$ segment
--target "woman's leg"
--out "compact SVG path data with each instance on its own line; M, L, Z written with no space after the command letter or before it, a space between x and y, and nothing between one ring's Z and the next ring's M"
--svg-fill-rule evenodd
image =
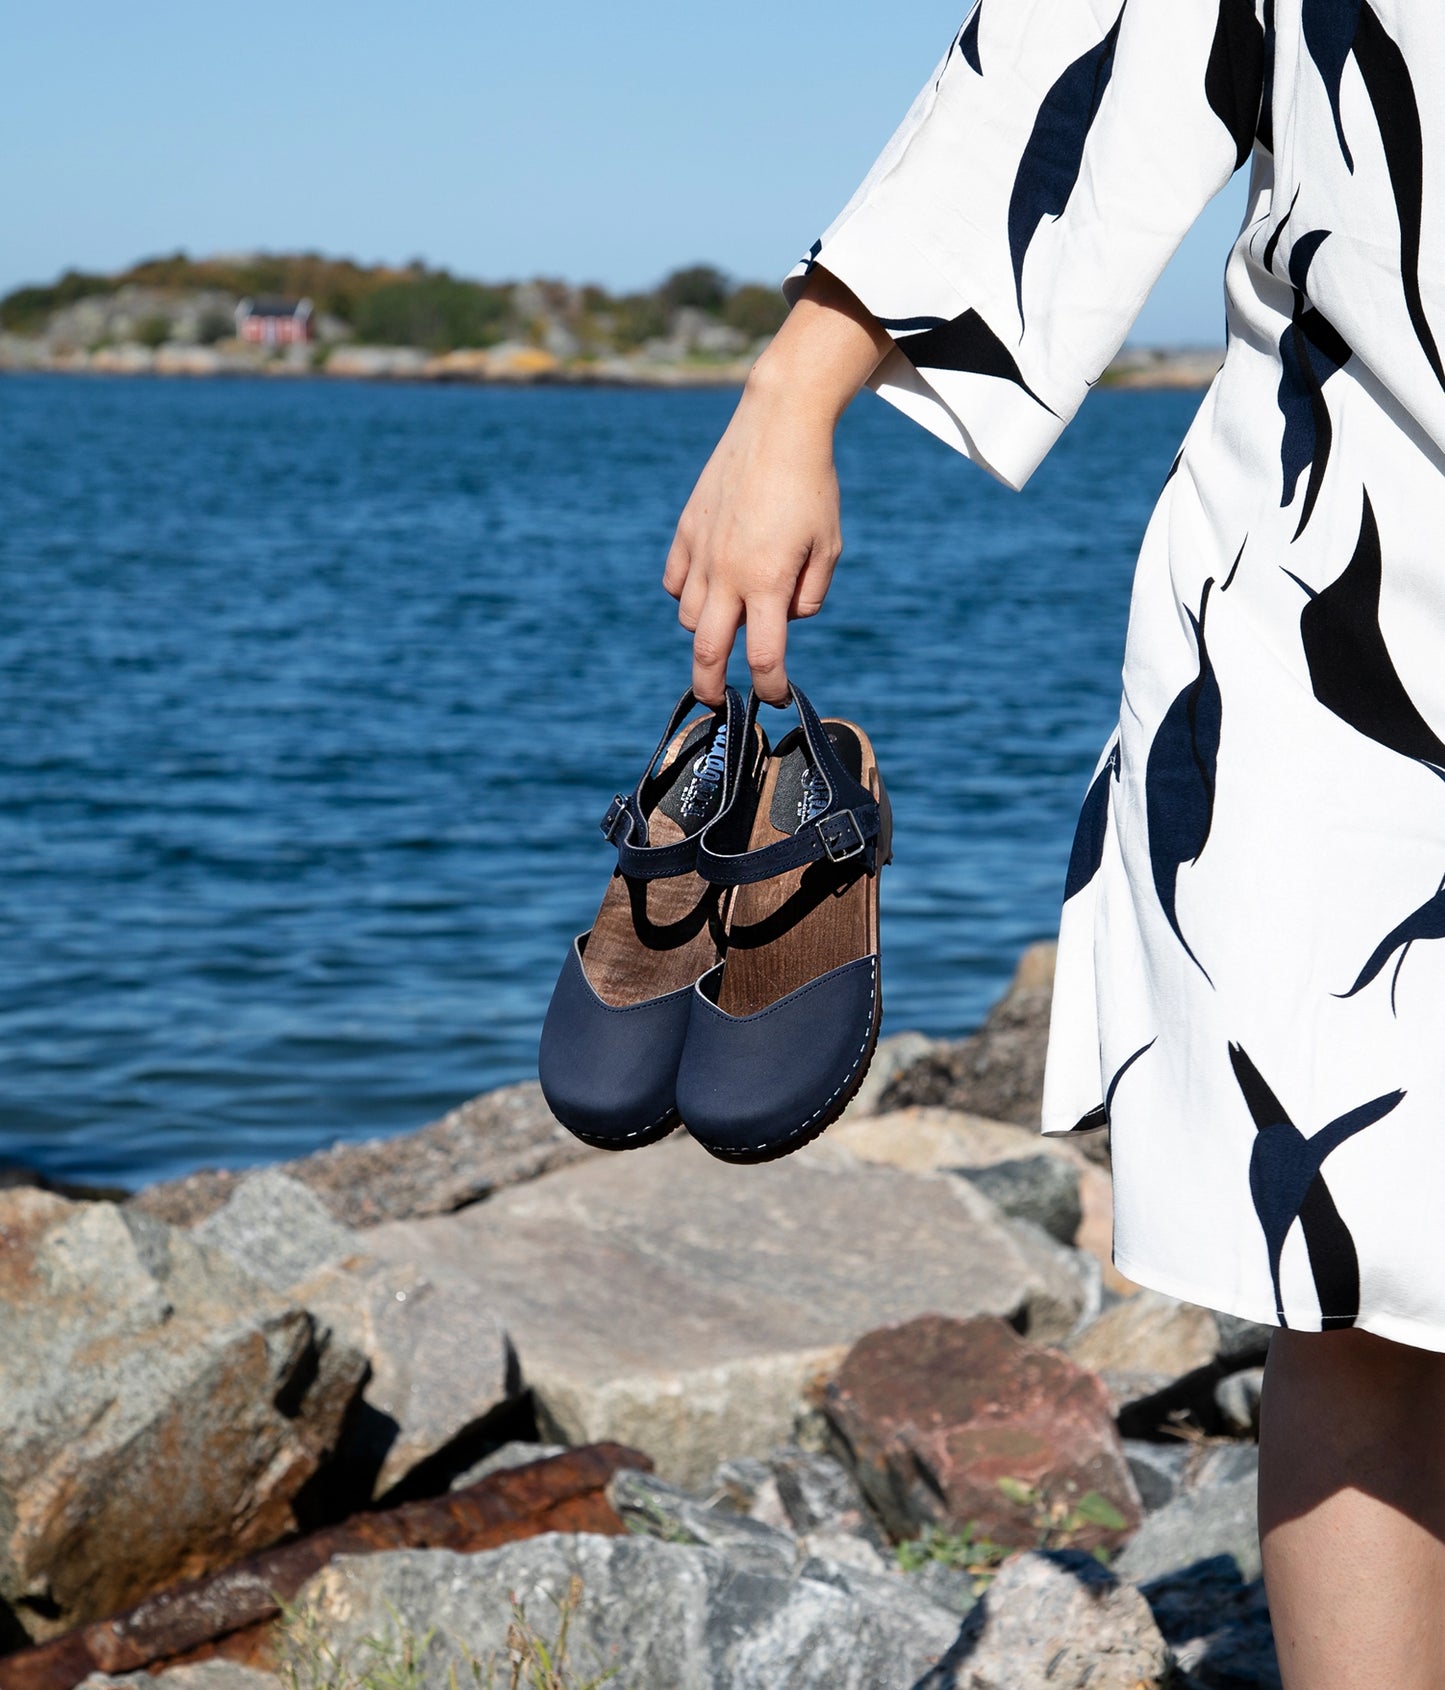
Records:
M1445 1684L1445 1356L1350 1330L1322 1334L1280 1331L1271 1344L1261 1409L1259 1514L1266 1586L1285 1690L1440 1690Z

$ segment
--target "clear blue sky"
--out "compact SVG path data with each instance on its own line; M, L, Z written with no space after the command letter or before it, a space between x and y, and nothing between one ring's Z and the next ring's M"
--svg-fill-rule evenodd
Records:
M0 291L75 267L111 269L159 252L312 248L369 261L420 258L489 280L543 274L619 287L646 286L680 263L709 259L742 278L776 281L846 198L928 74L966 9L966 0L913 0L907 7L851 0L737 0L723 6L668 0L498 5L497 1L253 0L238 6L74 0L16 7L7 17L0 113ZM1135 328L1137 342L1211 343L1222 339L1221 269L1243 210L1239 178L1202 217Z

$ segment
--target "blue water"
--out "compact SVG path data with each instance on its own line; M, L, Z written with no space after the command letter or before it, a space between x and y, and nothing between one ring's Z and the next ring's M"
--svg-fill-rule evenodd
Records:
M61 1176L139 1183L202 1163L243 1164L418 1125L479 1090L532 1072L537 1027L568 939L589 921L610 867L595 821L615 787L630 784L688 673L688 642L657 582L677 512L736 398L732 393L473 389L16 377L0 381L0 1151ZM886 1025L952 1035L977 1024L1027 941L1051 934L1081 791L1115 716L1130 574L1146 517L1198 396L1098 392L1021 496L1004 489L868 395L846 417L838 445L847 549L823 617L794 630L792 672L825 711L858 719L873 738L896 808L896 859L884 878Z

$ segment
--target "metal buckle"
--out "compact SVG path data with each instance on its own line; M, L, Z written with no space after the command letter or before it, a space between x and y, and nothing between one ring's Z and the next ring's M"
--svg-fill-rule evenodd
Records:
M861 855L865 850L867 841L852 809L845 809L821 818L815 825L828 859L836 864ZM846 824L846 831L839 833L839 824Z
M609 843L615 843L620 821L627 813L628 799L623 795L617 793L612 800L600 824L601 830Z

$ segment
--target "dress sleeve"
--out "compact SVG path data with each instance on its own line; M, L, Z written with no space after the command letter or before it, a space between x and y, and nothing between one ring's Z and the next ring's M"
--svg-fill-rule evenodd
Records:
M782 285L791 303L813 265L823 265L851 288L895 341L868 385L1014 489L1024 484L1118 350L1165 264L1202 208L1252 152L1260 122L1268 43L1253 0L980 0L852 198Z

